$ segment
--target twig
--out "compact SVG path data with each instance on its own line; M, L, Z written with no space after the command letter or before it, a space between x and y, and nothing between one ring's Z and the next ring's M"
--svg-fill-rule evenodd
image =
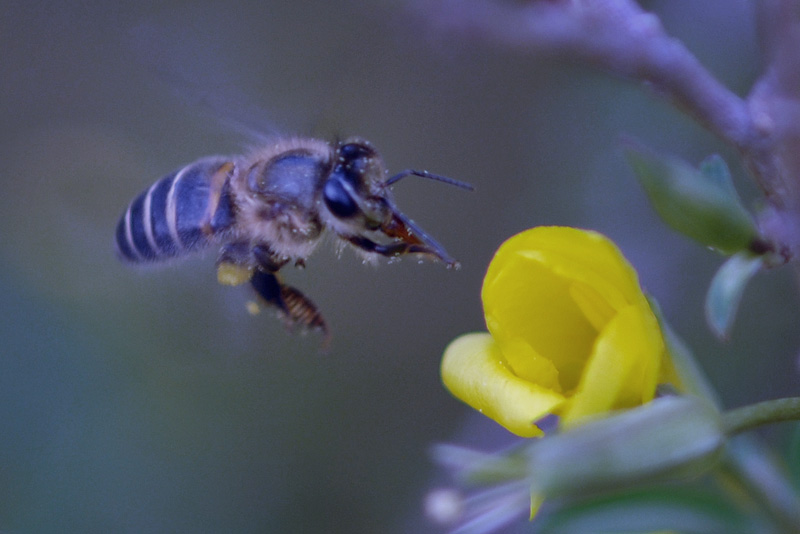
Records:
M765 401L731 410L723 414L723 421L726 431L730 435L737 434L765 424L787 421L795 421L800 420L800 397L791 397Z
M660 96L667 99L738 151L766 196L770 208L762 221L762 231L767 239L779 244L785 256L800 256L800 76L800 8L795 0L764 0L763 19L771 38L770 64L747 100L739 97L718 81L681 42L666 33L656 15L644 11L633 0L540 0L523 4L485 0L440 0L425 2L421 8L426 18L441 33L458 33L538 55L549 55L581 60L627 78L643 82Z
M774 211L771 216L762 218L763 230L776 241L790 247L792 255L797 257L800 250L800 152L800 5L794 0L763 0L760 4L760 26L765 54L766 65L764 73L755 84L748 98L749 107L756 123L764 134L758 143L751 144L744 153L745 161L757 177Z

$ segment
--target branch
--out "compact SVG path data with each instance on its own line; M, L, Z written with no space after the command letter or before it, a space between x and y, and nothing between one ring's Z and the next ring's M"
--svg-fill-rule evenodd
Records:
M749 144L754 132L748 109L744 101L715 79L685 47L682 43L666 34L657 16L644 11L632 0L574 1L543 1L520 4L481 0L466 1L443 0L425 3L426 17L440 32L458 33L538 55L547 55L581 60L627 78L642 81L660 96L667 98L725 141L737 147Z
M539 0L523 4L488 0L439 0L422 3L418 9L439 34L457 33L469 38L477 38L527 53L577 59L630 79L642 82L655 93L671 102L721 139L738 150L772 207L762 221L762 231L767 239L779 244L785 256L800 256L800 140L800 28L800 14L795 0L766 0L765 19L770 21L777 36L773 41L771 66L746 102L717 80L681 42L666 33L656 15L644 11L632 0Z
M760 6L760 27L765 54L766 65L765 72L755 84L748 98L748 103L755 121L764 135L745 152L745 161L760 179L759 183L765 192L773 210L769 217L762 218L763 230L777 241L790 247L792 255L796 257L800 254L800 167L800 4L793 0L762 0Z

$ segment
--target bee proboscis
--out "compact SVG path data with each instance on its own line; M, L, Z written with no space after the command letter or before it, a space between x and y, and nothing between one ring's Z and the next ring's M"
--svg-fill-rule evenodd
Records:
M289 262L302 266L328 229L341 243L354 247L368 259L377 256L395 257L412 254L439 260L451 268L459 265L443 248L397 208L391 196L390 186L405 176L414 175L441 181L471 190L468 184L425 171L407 170L388 178L383 160L369 142L358 138L332 143L310 138L290 138L279 140L246 156L227 157L215 156L200 159L160 179L131 202L116 227L116 243L119 256L129 263L158 262L213 245L222 247L217 260L218 281L231 285L248 282L264 302L276 308L289 328L320 329L327 338L328 328L316 305L298 290L281 282L276 273Z

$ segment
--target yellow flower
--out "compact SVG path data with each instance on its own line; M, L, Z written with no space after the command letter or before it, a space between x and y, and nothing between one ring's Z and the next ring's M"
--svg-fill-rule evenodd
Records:
M657 384L673 376L658 323L639 285L636 273L613 243L599 233L564 227L537 227L514 236L500 247L490 265L483 284L482 297L488 333L467 334L453 341L445 351L441 368L443 381L452 394L520 436L531 437L543 434L534 423L547 414L559 414L561 426L569 427L580 421L618 409L633 407L651 401Z

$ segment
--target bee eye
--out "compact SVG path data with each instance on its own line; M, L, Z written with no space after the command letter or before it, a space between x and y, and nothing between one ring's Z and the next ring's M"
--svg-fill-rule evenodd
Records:
M346 190L339 180L333 179L329 179L326 183L323 190L323 197L328 208L336 217L345 218L353 217L359 210L358 206Z
M339 155L348 161L363 157L369 156L371 153L370 149L362 143L350 142L339 147Z

